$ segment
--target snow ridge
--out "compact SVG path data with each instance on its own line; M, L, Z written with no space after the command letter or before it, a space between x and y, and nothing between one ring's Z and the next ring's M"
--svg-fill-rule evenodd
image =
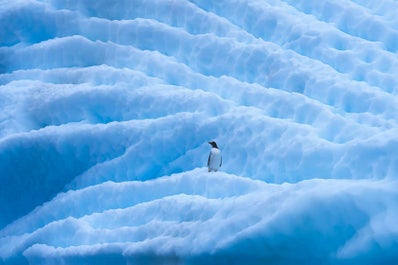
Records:
M3 1L0 6L0 166L0 264L78 264L82 263L145 264L257 264L348 262L366 264L398 262L397 202L398 146L397 50L398 24L395 1L324 0L320 1L261 0L176 0L94 1L40 0ZM209 147L208 140L216 140L223 154L222 172L208 174L205 169Z

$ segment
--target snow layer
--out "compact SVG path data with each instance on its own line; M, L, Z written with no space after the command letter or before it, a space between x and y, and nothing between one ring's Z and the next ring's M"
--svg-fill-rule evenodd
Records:
M318 1L200 0L69 1L65 0L0 0L0 184L0 264L320 264L325 263L398 264L398 135L398 40L397 2L390 0L322 0ZM208 174L205 167L209 150L208 140L216 140L223 154L222 172Z

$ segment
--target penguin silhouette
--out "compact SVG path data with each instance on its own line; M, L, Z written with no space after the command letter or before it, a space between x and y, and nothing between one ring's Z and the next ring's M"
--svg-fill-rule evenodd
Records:
M214 141L210 141L212 142L208 142L212 147L209 154L207 166L208 168L208 172L213 172L211 171L217 172L220 167L221 167L222 163L222 157L221 152L218 147L216 142Z

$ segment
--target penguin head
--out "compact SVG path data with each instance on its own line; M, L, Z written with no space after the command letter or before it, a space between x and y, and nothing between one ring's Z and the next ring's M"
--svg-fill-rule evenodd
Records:
M218 149L217 143L214 141L209 141L211 142L207 142L214 148L217 148Z

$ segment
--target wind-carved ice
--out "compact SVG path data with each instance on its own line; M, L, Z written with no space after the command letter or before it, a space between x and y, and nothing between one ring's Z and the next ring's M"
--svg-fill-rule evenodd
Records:
M0 2L0 264L365 264L398 264L398 135L398 41L397 2L390 0L348 1L344 0L300 1L208 1L198 0L108 1L25 0ZM223 155L223 164L219 172L207 172L206 164L211 140L217 141Z

